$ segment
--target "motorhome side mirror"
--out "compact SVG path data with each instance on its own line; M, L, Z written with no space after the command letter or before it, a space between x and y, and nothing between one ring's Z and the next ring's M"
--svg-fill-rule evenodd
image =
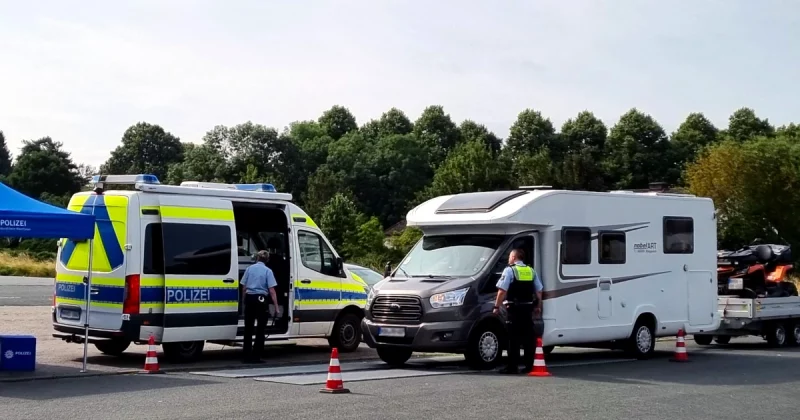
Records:
M384 272L384 278L390 276L392 271L392 267L390 262L387 262Z

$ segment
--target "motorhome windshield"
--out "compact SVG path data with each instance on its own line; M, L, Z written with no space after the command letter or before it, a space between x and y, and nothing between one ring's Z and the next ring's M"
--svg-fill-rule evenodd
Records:
M425 236L409 253L399 266L397 274L412 277L461 277L475 275L480 271L504 240L504 236L476 235L444 235L440 236Z

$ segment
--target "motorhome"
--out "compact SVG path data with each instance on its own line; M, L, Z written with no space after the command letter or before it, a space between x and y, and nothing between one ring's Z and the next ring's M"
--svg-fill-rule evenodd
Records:
M471 365L481 368L495 366L506 344L504 316L492 315L497 283L512 248L524 249L528 265L533 266L543 283L542 339L547 353L557 346L621 347L642 359L653 354L656 337L675 335L681 329L688 333L712 331L718 328L716 266L716 224L713 200L690 195L658 192L592 192L526 188L516 190L469 193L436 197L419 205L407 214L407 225L420 228L425 234L388 277L373 287L368 295L365 317L361 324L365 342L388 364L401 365L416 351L464 353Z

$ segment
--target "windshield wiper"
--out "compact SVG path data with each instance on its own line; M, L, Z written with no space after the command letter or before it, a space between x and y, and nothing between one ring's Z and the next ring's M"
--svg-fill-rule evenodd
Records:
M403 272L404 275L408 278L414 277L410 275L402 268L402 267L398 265L397 269ZM393 279L393 274L392 277Z
M441 278L448 279L453 278L453 276L443 275L427 274L424 274L420 275L415 275L411 277L419 278L421 277L430 278Z

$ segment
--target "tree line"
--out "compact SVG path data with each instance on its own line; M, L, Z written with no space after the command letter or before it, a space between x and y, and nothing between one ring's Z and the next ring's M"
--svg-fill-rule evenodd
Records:
M591 112L584 111L563 123L559 130L542 112L528 108L519 113L505 141L479 123L468 119L457 125L441 106L428 106L415 122L396 107L361 125L347 108L337 105L324 112L317 120L297 121L280 130L249 121L235 126L215 126L197 143L185 142L158 125L140 122L128 128L106 162L99 169L75 163L62 144L48 137L23 141L23 147L13 159L0 131L0 180L33 197L64 207L70 195L84 188L91 174L155 174L164 183L177 184L185 180L242 183L268 182L289 193L318 223L345 259L377 267L388 261L396 261L419 238L419 231L399 228L387 238L384 230L401 225L407 210L427 199L445 194L515 188L521 185L551 185L556 188L596 191L647 188L650 182L665 182L674 187L713 198L720 214L720 246L733 247L759 238L790 243L800 241L800 224L791 217L794 202L800 199L792 188L800 182L800 126L793 124L776 127L747 107L734 111L725 128L717 128L701 113L691 113L675 131L668 134L655 118L633 107L609 128ZM7 241L4 246L52 253L51 241Z

